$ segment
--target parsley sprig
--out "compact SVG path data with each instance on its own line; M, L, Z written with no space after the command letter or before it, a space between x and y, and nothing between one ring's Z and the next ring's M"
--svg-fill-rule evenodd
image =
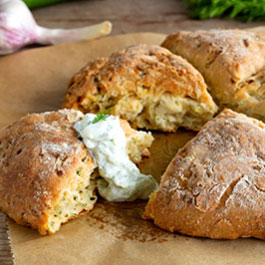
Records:
M184 0L189 6L190 14L192 18L206 19L216 17L237 18L246 21L261 20L265 20L265 0Z
M100 121L102 121L106 119L106 118L110 116L111 110L109 109L106 113L106 109L103 109L101 112L97 113L96 117L93 119L91 123L94 124Z

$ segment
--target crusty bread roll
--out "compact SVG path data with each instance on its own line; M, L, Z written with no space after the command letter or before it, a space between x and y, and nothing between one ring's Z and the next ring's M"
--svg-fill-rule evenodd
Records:
M110 108L113 114L129 121L132 126L136 128L142 128L172 132L176 131L179 126L194 130L198 130L203 124L213 117L214 113L217 111L217 107L210 96L207 91L205 82L199 72L192 67L187 61L163 48L155 45L140 45L123 50L117 53L112 54L109 58L100 58L91 62L73 77L69 84L64 100L63 107L77 109L85 113L90 112L94 113Z
M265 130L265 126L262 122L226 109L222 113L207 123L195 137L179 150L162 177L162 181L158 191L152 194L145 211L144 218L154 219L155 224L164 229L172 232L176 231L188 235L215 238L234 239L240 237L253 237L265 239Z
M19 224L26 225L38 230L41 234L54 233L60 228L61 224L67 222L71 219L92 209L97 199L95 192L95 171L96 165L86 148L73 128L74 123L84 116L81 112L74 110L60 110L56 112L48 112L40 114L32 114L27 116L7 127L0 134L0 209ZM127 139L127 151L134 162L139 162L142 155L148 155L147 147L151 145L153 139L151 135L143 132L138 132L130 128L126 121L121 121L121 126L125 132ZM135 149L131 150L132 141Z
M181 31L175 34L169 35L163 43L162 46L168 49L174 53L185 58L197 69L202 73L210 89L210 93L219 105L229 107L237 111L242 112L265 121L265 34L239 30L210 30L206 31L189 32Z

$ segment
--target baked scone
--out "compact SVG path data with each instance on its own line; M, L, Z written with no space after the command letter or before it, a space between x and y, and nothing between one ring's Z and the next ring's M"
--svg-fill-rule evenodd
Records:
M0 209L19 224L26 225L38 230L42 234L53 233L57 231L62 224L92 209L97 199L95 192L96 165L82 141L79 140L76 132L73 128L74 123L84 117L81 112L74 110L60 110L56 112L48 112L40 114L32 114L27 116L7 127L0 134ZM127 148L130 158L135 162L139 162L142 155L148 155L147 147L151 145L153 139L151 135L143 132L138 132L130 128L126 121L121 121L121 125L127 137ZM134 150L130 149L132 140L134 144Z
M78 138L72 126L75 121L79 120L82 115L79 111L62 111L39 114L31 114L7 127L0 134L0 209L19 224L26 225L38 230L40 234L53 233L59 229L60 225L77 216L81 213L91 210L96 200L96 195L94 194L95 186L90 177L96 165L83 144Z
M210 93L219 105L226 106L235 110L260 119L265 121L265 34L239 30L211 30L192 32L181 31L175 34L169 35L163 43L162 46L168 49L174 53L187 59L194 67L200 71L205 79L210 91Z
M233 239L240 237L253 237L265 239L265 134L265 126L262 122L226 109L215 118L207 123L196 136L177 152L164 174L158 191L152 194L145 211L144 218L154 219L154 223L163 229L173 232L174 231L193 236L216 238Z
M207 91L206 85L200 73L196 70L185 60L180 57L173 54L166 49L156 45L138 45L140 46L131 47L113 54L108 58L100 58L87 64L84 68L73 77L69 84L64 100L63 107L77 109L85 113L89 112L96 113L105 109L110 109L112 114L119 116L123 119L128 120L134 128L141 128L171 132L176 131L179 126L194 130L198 130L203 124L213 117L214 113L217 111L217 107L210 96Z

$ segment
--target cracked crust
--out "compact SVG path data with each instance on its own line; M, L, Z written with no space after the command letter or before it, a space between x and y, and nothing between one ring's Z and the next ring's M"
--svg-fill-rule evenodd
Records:
M240 237L253 237L265 239L265 154L265 126L262 122L226 109L214 119L208 122L194 138L179 151L169 165L162 178L159 190L152 194L145 211L144 217L148 219L154 219L155 224L168 231L175 231L185 234L204 237L232 239Z
M87 171L87 178L89 186L89 176L93 171L96 166L83 143L77 138L77 134L72 127L75 121L79 120L83 115L81 112L73 110L61 110L56 112L48 112L40 114L31 114L10 125L0 132L0 209L19 224L26 225L38 230L42 234L51 233L55 232L51 226L50 217L56 213L54 208L59 202L62 190L67 187L71 191L75 181L74 177L76 174L77 169L81 168ZM96 197L88 207L83 207L76 215L91 209L96 201ZM65 218L65 222L74 217L69 214L69 218ZM93 189L90 194L93 196Z
M210 89L210 93L219 105L228 107L240 112L246 113L248 115L265 121L265 34L239 30L210 30L206 31L189 32L183 31L169 35L163 43L162 46L179 55L188 60L204 77Z
M156 45L138 45L140 46L131 47L113 54L108 58L100 58L91 62L73 77L69 84L64 100L63 107L77 109L85 113L90 112L94 113L110 108L113 115L119 116L123 119L128 120L134 128L142 128L172 132L176 131L179 126L198 131L205 122L211 119L217 110L217 107L209 94L205 83L200 73L190 65L187 61L180 57L173 54L166 49Z

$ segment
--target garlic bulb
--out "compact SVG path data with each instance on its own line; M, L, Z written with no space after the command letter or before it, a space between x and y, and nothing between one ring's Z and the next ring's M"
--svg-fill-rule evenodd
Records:
M33 43L46 44L58 44L63 42L67 42L91 39L106 35L111 32L112 25L110 22L106 21L96 25L81 28L71 29L49 29L38 26L30 11L26 5L22 0L0 0L0 54L8 54L18 50L22 47Z

